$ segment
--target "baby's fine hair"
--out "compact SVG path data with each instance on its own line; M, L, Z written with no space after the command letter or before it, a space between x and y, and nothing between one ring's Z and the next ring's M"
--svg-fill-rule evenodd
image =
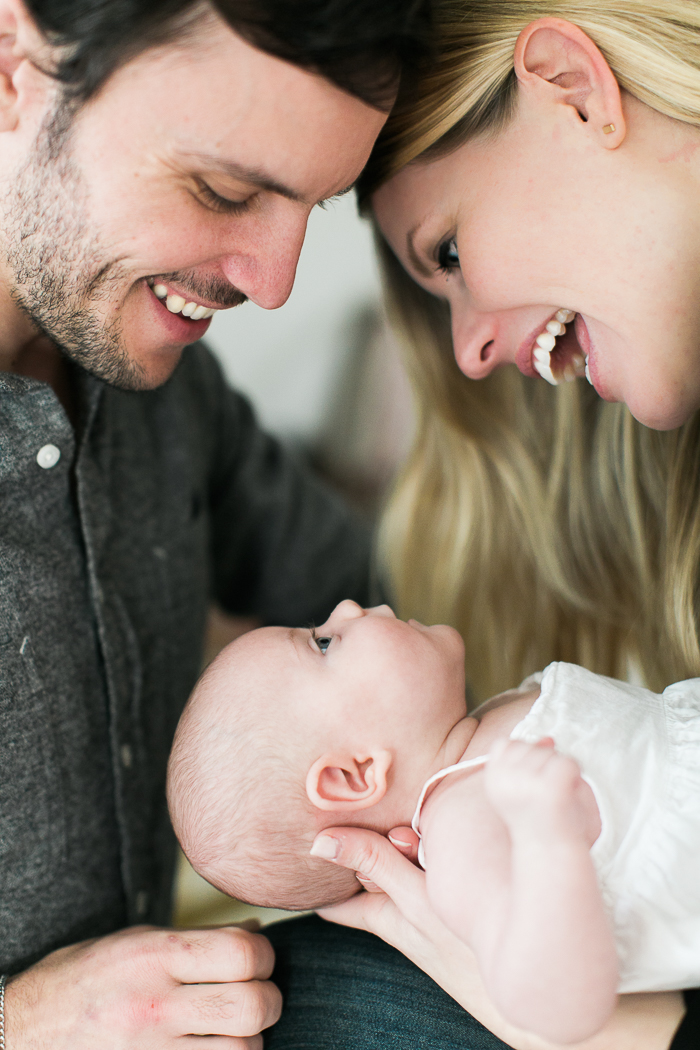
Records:
M313 818L315 812L304 791L303 757L296 752L292 734L270 716L283 706L282 685L265 680L261 673L249 675L250 666L244 658L237 667L235 642L211 664L198 681L180 720L169 762L167 792L172 823L182 849L195 870L211 884L228 895L251 904L293 910L307 910L346 899L360 889L353 873L308 856L317 828Z

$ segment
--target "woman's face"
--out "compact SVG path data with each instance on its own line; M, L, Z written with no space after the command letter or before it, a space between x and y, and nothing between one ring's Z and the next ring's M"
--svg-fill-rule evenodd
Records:
M539 377L583 376L586 357L590 379L601 398L625 402L639 422L660 430L681 425L700 405L700 131L660 115L629 96L623 97L627 136L617 149L605 148L603 132L584 123L573 107L561 107L551 116L519 100L516 116L501 133L471 140L443 158L410 164L374 195L374 209L383 234L407 271L424 289L449 301L455 354L462 372L477 380L502 364L513 363L536 382ZM560 310L575 312L575 319L561 326L554 317ZM546 331L557 339L550 353Z

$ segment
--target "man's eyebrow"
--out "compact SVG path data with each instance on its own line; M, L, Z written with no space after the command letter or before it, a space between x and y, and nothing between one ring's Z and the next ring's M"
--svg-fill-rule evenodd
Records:
M414 239L419 227L415 227L407 233L407 253L412 266L422 277L430 278L434 276L434 272L425 265L420 258L416 249Z
M205 164L208 169L214 169L225 175L248 182L259 188L279 195L296 202L305 202L303 195L273 178L262 170L223 160L206 154L190 153L189 156Z
M233 162L224 161L219 158L204 154L195 153L190 155L208 166L230 177L248 182L263 190L277 194L287 199L297 202L306 203L304 196L296 191L273 178L263 171ZM354 188L354 183L316 203L322 206L329 201L339 198L351 192Z

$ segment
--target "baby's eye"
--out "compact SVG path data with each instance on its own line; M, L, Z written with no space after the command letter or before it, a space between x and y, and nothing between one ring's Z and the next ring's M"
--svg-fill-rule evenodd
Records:
M321 653L325 654L332 641L332 637L318 637L314 636L314 640Z

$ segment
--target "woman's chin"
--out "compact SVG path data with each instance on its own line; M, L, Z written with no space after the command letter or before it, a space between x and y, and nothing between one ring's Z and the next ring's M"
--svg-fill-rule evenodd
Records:
M665 397L661 395L655 399L650 398L650 388L645 388L639 398L631 396L624 399L631 413L638 422L650 429L658 431L668 431L676 429L686 423L700 407L699 401L692 401L686 397L680 398L671 396Z

